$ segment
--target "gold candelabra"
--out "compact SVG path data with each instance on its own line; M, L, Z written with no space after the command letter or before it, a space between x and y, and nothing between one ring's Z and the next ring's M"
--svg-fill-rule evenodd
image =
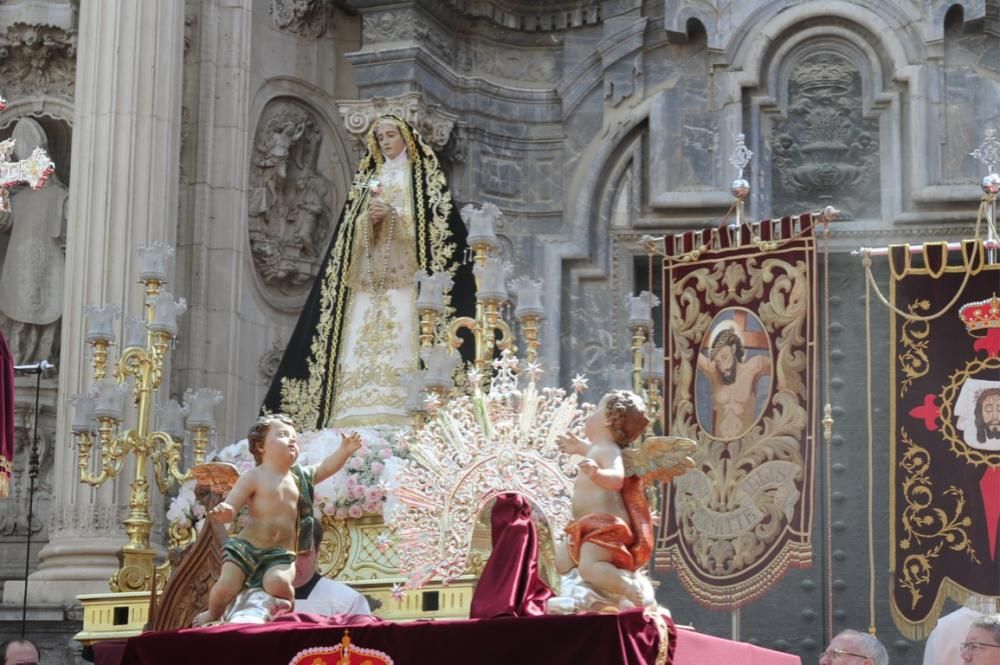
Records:
M135 456L135 474L130 486L129 511L124 523L129 542L119 551L119 568L109 581L112 592L150 590L156 578L155 551L150 546L150 533L153 523L151 512L150 469L160 492L191 478L190 471L181 471L184 431L179 419L187 415L187 427L191 434L194 464L203 464L210 432L214 427L211 409L223 396L217 391L204 389L186 391L184 408L170 401L161 420L162 429L153 429L153 411L156 395L162 383L165 363L171 344L177 334L176 319L187 308L184 299L174 302L171 293L161 289L165 282L165 261L174 249L161 245L140 248L140 279L144 286L144 318L129 320L123 352L112 364L114 374L108 378L109 348L115 343L114 322L120 311L116 305L88 306L89 324L86 340L91 347L94 383L88 392L75 398L75 415L71 429L77 441L81 482L96 487L118 476L130 454ZM126 420L125 399L131 389L135 409L134 426L124 430L120 427ZM91 453L95 443L95 431L99 452L99 472L91 472Z
M451 283L450 276L443 274L417 274L418 289L419 339L424 369L411 378L406 409L415 416L419 426L424 410L422 394L425 389L443 399L454 386L453 375L460 363L456 350L469 341L459 333L464 329L471 333L474 350L473 364L480 382L488 383L492 370L492 363L497 353L506 350L517 352L511 325L503 318L502 309L510 300L505 279L512 268L495 254L497 244L492 222L501 215L494 205L487 204L479 211L468 206L461 212L471 226L469 240L473 255L477 302L474 316L465 316L445 321L446 308L443 294ZM514 315L521 325L529 366L536 366L539 348L539 326L544 313L541 303L541 283L521 276L511 284L517 291L517 306Z

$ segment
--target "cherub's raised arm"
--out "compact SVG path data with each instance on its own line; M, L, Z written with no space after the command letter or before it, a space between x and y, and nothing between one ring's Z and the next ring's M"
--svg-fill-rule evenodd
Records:
M350 434L343 436L340 446L323 460L317 467L315 482L318 483L330 477L342 468L351 455L361 447L361 436L356 432L351 432Z

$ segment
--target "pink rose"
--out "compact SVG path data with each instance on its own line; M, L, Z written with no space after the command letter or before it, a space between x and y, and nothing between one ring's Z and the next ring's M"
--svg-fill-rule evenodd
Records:
M351 488L350 494L351 498L358 499L362 499L365 495L365 487L361 485L356 485Z
M385 448L380 448L379 455L383 460L388 459L393 456L392 450L386 446Z
M384 465L380 462L372 462L371 469L373 474L377 475L381 474L384 469Z
M372 502L382 498L382 492L380 488L376 487L369 487L365 493L365 497L368 502Z
M337 511L336 507L331 504L324 506L323 510L323 514L329 516L335 516Z
M352 518L356 519L362 517L363 513L362 507L356 504L351 506L348 510L348 515Z
M349 489L355 487L358 483L357 484L357 479L353 476L348 476L346 480L346 484Z
M348 463L348 468L352 470L360 470L364 463L363 457L354 456L356 457L352 457Z
M348 518L348 511L345 507L340 507L336 509L335 518L342 520Z
M364 512L369 514L378 513L380 512L380 505L376 502L366 502L363 508Z

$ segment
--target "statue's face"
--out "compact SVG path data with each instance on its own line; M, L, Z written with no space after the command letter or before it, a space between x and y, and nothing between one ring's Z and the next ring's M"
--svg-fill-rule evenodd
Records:
M394 123L387 122L383 122L376 128L375 133L376 139L383 154L386 159L393 159L400 155L406 147L399 129Z

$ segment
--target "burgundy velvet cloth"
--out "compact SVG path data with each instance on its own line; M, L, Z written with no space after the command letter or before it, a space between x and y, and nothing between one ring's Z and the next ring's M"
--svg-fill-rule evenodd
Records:
M338 618L299 614L266 625L222 625L205 628L145 633L127 640L123 654L114 648L97 645L95 657L96 665L175 665L183 663L286 665L303 649L338 645L347 627L353 646L384 651L396 664L475 665L579 665L583 663L654 665L659 647L659 633L654 623L643 616L641 609L617 614L592 614L568 616L507 617L475 620L395 622L338 623ZM667 620L670 637L669 663L676 640L673 625Z
M14 432L15 405L14 398L14 363L5 338L0 333L0 498L8 497L10 493L12 480L14 448L15 443Z
M504 494L497 499L491 514L492 551L475 590L470 607L470 618L487 618L505 616L537 616L545 613L545 602L553 593L539 578L537 559L538 548L536 527L531 519L531 506L524 497L514 494Z

